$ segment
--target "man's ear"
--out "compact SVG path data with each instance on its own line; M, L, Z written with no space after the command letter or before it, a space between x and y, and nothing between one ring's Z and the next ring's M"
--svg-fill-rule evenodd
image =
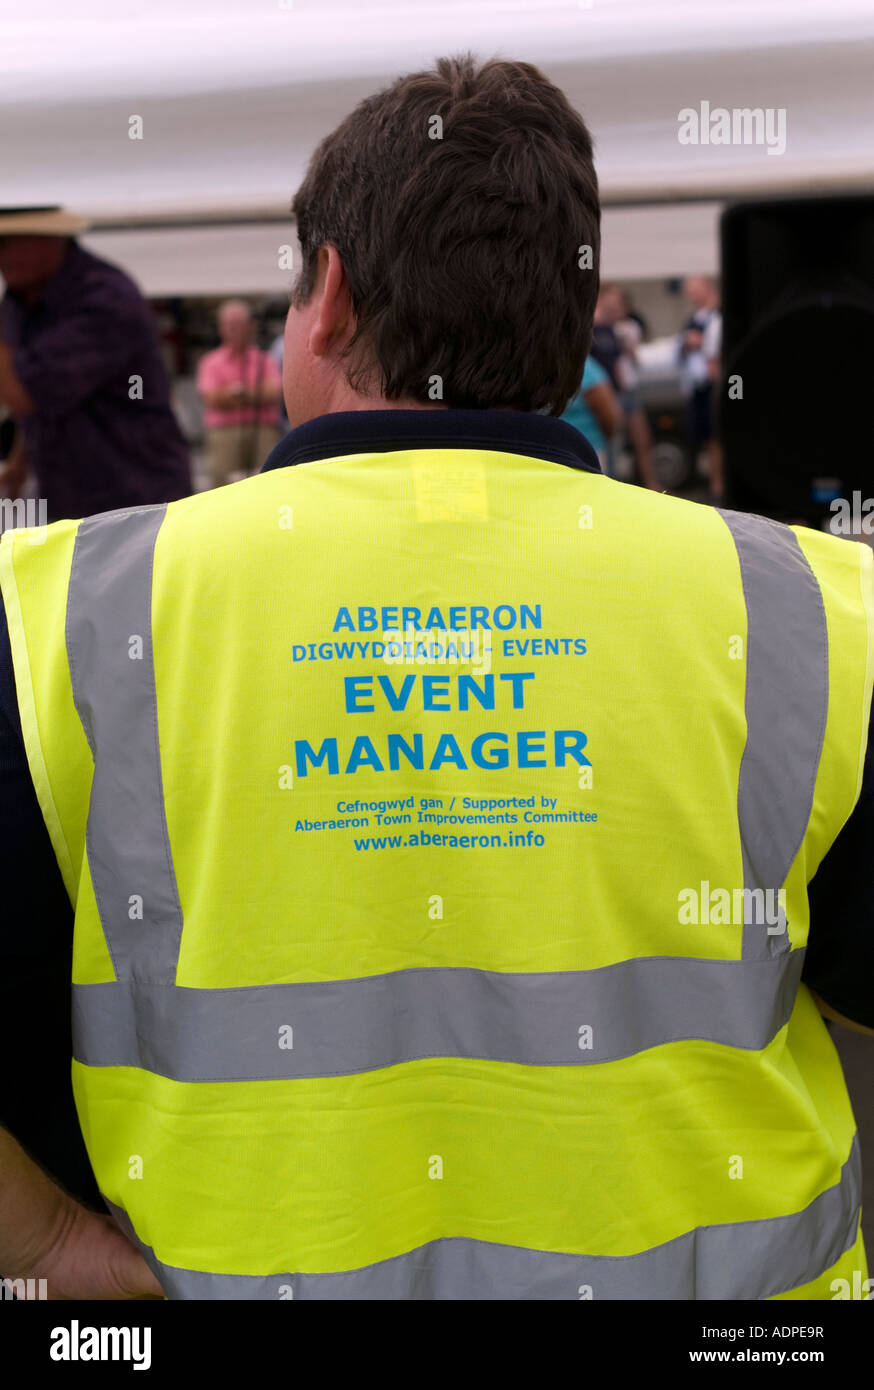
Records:
M309 347L313 356L319 357L341 348L354 332L355 324L348 282L339 254L334 246L326 245L319 250L316 284L314 294L316 305L309 336Z

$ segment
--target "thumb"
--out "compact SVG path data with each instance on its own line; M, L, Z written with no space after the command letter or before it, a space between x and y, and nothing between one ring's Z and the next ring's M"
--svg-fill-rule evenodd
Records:
M117 1298L164 1298L164 1292L138 1250L118 1228L111 1216L96 1216L104 1230L103 1235L94 1242L100 1253L100 1261L103 1268L96 1278L109 1289L118 1289Z
M129 1298L151 1297L164 1298L164 1291L146 1261L136 1248L113 1223L110 1217L100 1218L108 1223L106 1258L106 1283L116 1284L121 1296Z
M60 1238L48 1253L41 1273L47 1276L49 1297L62 1299L113 1300L141 1298L164 1298L163 1290L140 1253L120 1230L110 1216L95 1213L77 1205L72 1212L72 1218Z

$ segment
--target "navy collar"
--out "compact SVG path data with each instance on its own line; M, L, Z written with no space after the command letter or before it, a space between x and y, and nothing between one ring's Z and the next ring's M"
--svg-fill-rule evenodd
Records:
M589 442L579 431L562 419L530 412L462 409L344 411L318 417L292 429L270 454L262 471L333 458L340 455L441 447L479 449L533 457L589 472L601 472L598 456Z

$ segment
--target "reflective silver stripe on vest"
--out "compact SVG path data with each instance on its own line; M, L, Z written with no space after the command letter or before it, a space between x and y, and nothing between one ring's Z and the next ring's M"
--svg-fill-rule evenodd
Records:
M828 710L828 643L825 611L819 584L792 530L764 518L730 511L720 511L737 548L747 612L746 677L745 707L747 739L739 774L738 811L745 889L777 891L783 886L806 831L811 811ZM747 919L743 933L744 959L763 959L789 950L788 933L768 935L767 927Z
M360 979L219 989L199 989L135 982L76 985L73 990L74 1056L84 1065L140 1067L178 1081L272 1080L352 1074L430 1057L464 1057L545 1066L604 1063L670 1042L691 1039L754 1050L764 1049L791 1015L805 952L799 949L763 963L661 957L641 958L590 971L509 975L466 968L411 969ZM592 1025L591 1048L580 1049L582 1024Z
M139 1241L124 1210L106 1202L122 1229L138 1246L170 1299L251 1300L309 1299L326 1300L578 1300L585 1285L596 1300L759 1300L800 1287L827 1272L857 1239L861 1198L861 1162L857 1135L837 1184L823 1192L802 1211L775 1218L701 1227L663 1244L628 1256L590 1256L542 1251L463 1238L445 1238L364 1268L329 1274L292 1273L257 1276L226 1275L188 1270L160 1263L151 1248Z
M86 838L88 859L98 910L117 978L172 982L175 978L182 927L182 916L166 825L159 750L151 617L151 586L154 544L167 507L157 506L101 514L81 521L76 537L68 593L66 640L74 700L95 762Z

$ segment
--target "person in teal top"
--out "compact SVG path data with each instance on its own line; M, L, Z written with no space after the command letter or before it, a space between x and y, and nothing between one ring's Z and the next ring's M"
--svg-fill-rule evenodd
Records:
M598 454L603 468L607 471L606 467L608 438L617 432L621 425L622 415L620 404L607 373L593 357L589 356L586 361L580 389L561 417L581 432L591 444Z

